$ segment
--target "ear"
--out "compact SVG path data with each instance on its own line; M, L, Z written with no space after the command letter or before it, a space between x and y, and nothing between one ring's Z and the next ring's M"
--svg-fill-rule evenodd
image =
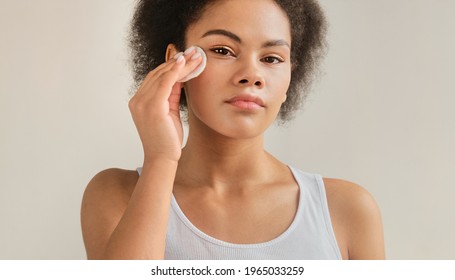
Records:
M168 60L173 58L178 52L178 51L175 45L173 44L169 44L167 47L165 57L165 61L169 61Z
M168 44L168 45L166 50L165 59L166 62L174 57L179 52L177 48L174 44ZM182 83L181 82L180 87L183 88L184 84Z
M296 63L292 62L291 65L291 71L294 71L295 70L297 66Z

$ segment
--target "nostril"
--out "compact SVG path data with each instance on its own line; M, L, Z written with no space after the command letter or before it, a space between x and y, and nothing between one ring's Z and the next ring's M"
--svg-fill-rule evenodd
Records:
M243 84L248 83L248 80L244 79L243 79L239 81L241 82L239 83Z
M258 81L256 82L255 83L256 86L260 86L263 84L259 81Z

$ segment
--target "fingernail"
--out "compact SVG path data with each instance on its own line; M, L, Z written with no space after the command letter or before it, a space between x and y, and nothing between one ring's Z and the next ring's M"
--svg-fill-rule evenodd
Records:
M179 53L176 58L176 63L178 64L183 62L184 60L184 58L183 53Z
M180 53L175 54L173 58L176 59L180 56L183 55L183 52L178 52Z
M191 60L195 60L199 58L200 56L201 58L201 53L200 52L196 52L191 58Z
M187 55L193 51L194 51L195 47L193 46L189 47L186 51L185 49L184 55Z

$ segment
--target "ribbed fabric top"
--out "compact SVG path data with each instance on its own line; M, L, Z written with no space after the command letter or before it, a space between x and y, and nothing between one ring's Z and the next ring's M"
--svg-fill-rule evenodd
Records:
M298 209L293 221L286 231L279 236L267 242L251 244L235 244L216 239L206 234L193 225L180 208L174 196L172 196L166 239L165 259L181 259L185 260L210 259L226 260L231 259L251 260L274 259L305 259L310 260L341 259L341 254L334 233L330 218L324 184L321 175L307 173L294 168L289 167L300 188ZM139 175L142 168L138 168Z

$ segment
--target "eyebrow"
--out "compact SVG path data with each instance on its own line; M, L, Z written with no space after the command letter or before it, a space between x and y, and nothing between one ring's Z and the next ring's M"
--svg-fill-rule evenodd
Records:
M263 48L277 46L288 46L286 47L291 48L289 44L290 43L288 43L284 40L273 40L265 42L262 46Z
M222 29L213 29L215 30L210 30L203 34L201 38L203 38L212 35L220 35L225 36L241 44L243 42L242 41L239 36L229 31ZM261 46L264 48L276 46L286 46L290 49L290 44L284 40L278 39L280 40L271 40L266 42Z

